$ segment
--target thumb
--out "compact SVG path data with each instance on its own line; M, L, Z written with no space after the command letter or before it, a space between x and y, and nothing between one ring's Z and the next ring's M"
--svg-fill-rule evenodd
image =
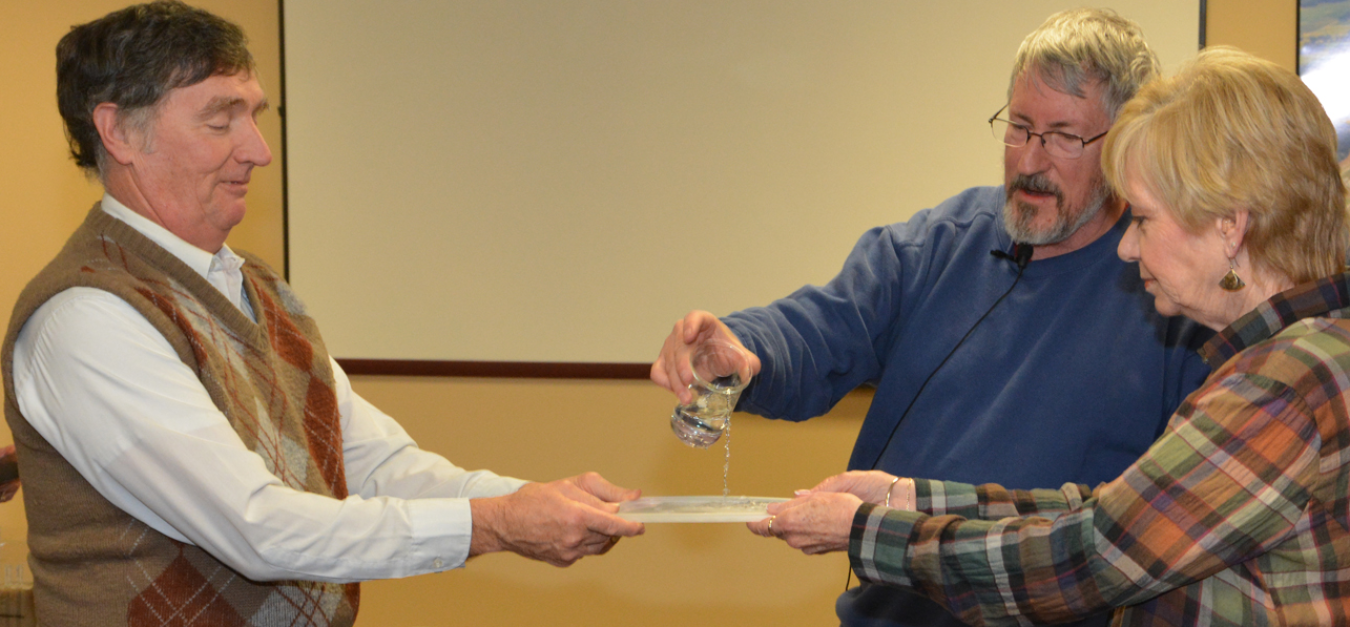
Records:
M576 485L583 490L608 503L614 503L636 499L640 494L641 490L623 488L608 481L598 474L593 472L588 472L577 477Z
M840 474L826 478L810 490L813 491L832 492L847 491L852 484L851 478L844 474Z

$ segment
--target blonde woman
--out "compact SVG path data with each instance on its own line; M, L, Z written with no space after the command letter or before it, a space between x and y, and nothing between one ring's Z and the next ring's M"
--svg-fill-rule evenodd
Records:
M1220 332L1201 351L1214 372L1179 408L1161 438L1119 478L1095 488L1077 485L1030 491L895 477L879 472L842 474L770 510L772 517L749 525L757 533L779 537L810 554L847 549L854 570L863 580L907 588L934 599L971 625L1060 622L1115 608L1117 625L1350 625L1350 274L1345 274L1346 192L1336 161L1336 132L1315 97L1293 73L1230 48L1204 51L1175 77L1148 85L1124 107L1103 148L1103 168L1114 189L1131 203L1133 223L1119 245L1120 257L1135 262L1160 313L1185 315Z

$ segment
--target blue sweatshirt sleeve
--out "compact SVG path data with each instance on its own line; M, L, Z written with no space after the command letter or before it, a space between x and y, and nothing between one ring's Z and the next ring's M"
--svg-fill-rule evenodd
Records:
M737 409L767 417L800 421L827 413L843 396L861 384L878 379L894 326L902 319L905 285L923 265L915 246L903 240L924 221L921 214L906 224L877 227L865 233L858 241L838 275L824 286L807 286L767 306L738 311L723 319L748 349L762 359L762 371L743 394Z

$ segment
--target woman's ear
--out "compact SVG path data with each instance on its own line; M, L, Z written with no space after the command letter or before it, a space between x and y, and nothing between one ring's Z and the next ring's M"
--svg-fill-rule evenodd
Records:
M1237 251L1242 248L1249 221L1249 212L1245 209L1238 209L1230 216L1217 219L1217 227L1227 246L1227 252L1230 257L1236 256Z

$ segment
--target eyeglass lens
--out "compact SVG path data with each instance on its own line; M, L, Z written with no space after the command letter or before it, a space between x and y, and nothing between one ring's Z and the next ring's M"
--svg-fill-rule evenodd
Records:
M1054 131L1036 134L1041 139L1042 144L1049 153L1058 157L1075 158L1082 155L1084 149L1083 140L1077 137ZM995 119L990 122L992 133L995 139L1010 147L1021 147L1026 145L1033 134L1025 127L999 119Z

